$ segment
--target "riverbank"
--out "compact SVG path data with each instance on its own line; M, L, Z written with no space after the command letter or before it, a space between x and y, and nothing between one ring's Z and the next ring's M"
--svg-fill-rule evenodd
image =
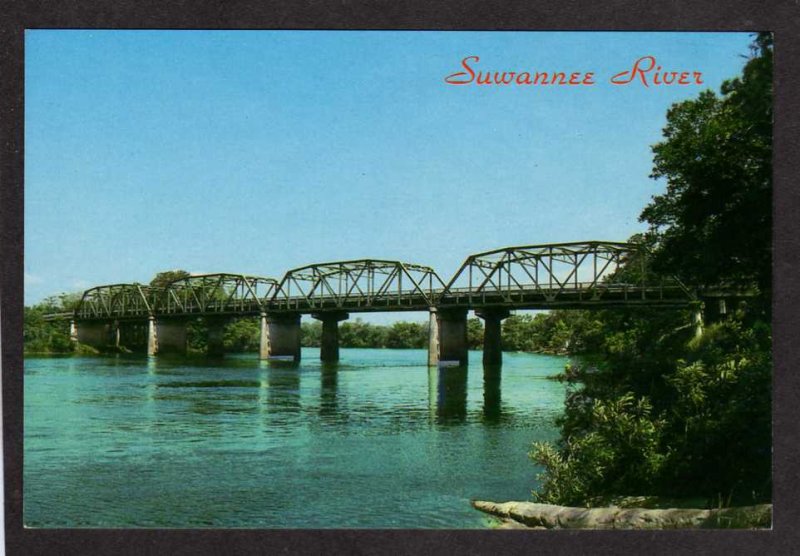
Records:
M751 529L770 528L772 521L772 504L712 509L678 508L655 509L651 508L626 508L615 506L592 508L583 508L515 501L501 503L475 500L470 502L473 508L498 518L500 524L495 528L562 529L661 529L692 528Z

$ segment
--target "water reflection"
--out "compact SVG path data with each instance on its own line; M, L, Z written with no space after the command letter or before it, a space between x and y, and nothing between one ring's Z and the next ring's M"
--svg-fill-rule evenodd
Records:
M437 424L446 424L465 423L467 415L467 367L431 367L429 371L429 407L433 410L435 406L435 416Z
M499 368L483 368L474 356L469 378L466 369L423 367L423 353L397 350L351 350L339 366L321 366L314 358L318 353L305 351L305 363L298 366L258 360L255 354L230 356L222 366L203 357L177 359L123 355L107 358L33 359L25 360L25 519L28 524L50 527L182 527L199 525L225 527L483 527L482 518L464 501L470 498L511 499L536 487L525 454L531 441L558 438L551 419L563 408L564 385L543 378L560 370L564 359L525 354L506 358L501 381Z
M320 397L319 412L322 416L336 415L338 407L338 364L334 363L323 363L321 369L321 378Z
M144 402L145 415L148 417L148 424L151 425L156 419L157 414L156 407L156 402L158 393L157 362L157 358L153 356L148 356L146 360L146 376Z
M438 368L432 366L428 368L428 398L429 420L432 423L436 421L437 409L437 403L438 395L437 397L438 385Z
M299 412L301 408L300 397L300 373L296 364L276 362L272 361L268 371L268 381L269 385L267 397L268 412L273 414L290 413L295 413Z
M501 402L501 387L502 367L499 365L492 365L484 364L483 385L483 396L484 400L483 411L484 422L491 424L495 424L499 423L502 417Z

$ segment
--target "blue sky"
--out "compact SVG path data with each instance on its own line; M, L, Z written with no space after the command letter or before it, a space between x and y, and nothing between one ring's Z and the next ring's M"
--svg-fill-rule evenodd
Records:
M752 37L745 33L145 31L65 31L26 31L25 156L25 303L106 283L148 281L159 271L181 268L192 272L236 272L280 278L287 269L315 262L359 258L395 259L433 266L446 282L468 254L508 245L596 239L623 240L644 227L637 220L642 207L665 185L648 178L652 165L651 145L659 140L668 106L739 74ZM460 60L473 54L481 57L476 69L530 71L596 72L593 87L487 87L446 85L444 77L461 70ZM653 55L664 70L702 71L704 86L614 86L608 80L644 55ZM395 316L370 317L379 322Z

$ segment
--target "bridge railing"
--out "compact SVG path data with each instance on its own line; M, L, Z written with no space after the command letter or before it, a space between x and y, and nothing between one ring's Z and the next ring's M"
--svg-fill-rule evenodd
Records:
M356 296L344 298L334 295L315 295L311 297L302 295L288 296L273 300L270 304L270 309L283 310L307 310L317 308L339 308L343 309L350 308L387 307L391 308L416 307L428 307L433 306L437 295L441 290L430 290L423 294L415 290L405 290L389 294Z
M624 300L642 300L659 301L674 300L678 298L688 298L686 289L682 285L663 282L651 285L598 283L592 281L575 283L560 287L552 287L529 284L518 286L512 289L493 290L487 289L477 291L469 287L455 287L441 293L440 302L444 304L485 303L501 301L511 303L528 301L538 296L543 301L556 301L559 297L589 301L600 301L612 297Z
M58 312L48 313L43 316L43 320L48 321L68 320L72 318L76 315L74 311L67 311L65 312Z

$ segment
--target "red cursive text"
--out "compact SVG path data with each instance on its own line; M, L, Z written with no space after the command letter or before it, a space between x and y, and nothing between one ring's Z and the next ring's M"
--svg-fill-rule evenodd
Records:
M580 85L585 86L594 85L594 72L541 72L519 71L476 71L473 66L481 60L478 56L469 56L462 59L461 64L464 70L445 77L444 81L451 85L497 85L501 86L516 85L524 86L535 85Z
M626 85L638 80L646 87L652 85L703 85L702 73L697 71L662 71L662 66L657 65L655 57L647 55L642 57L635 61L631 69L623 71L615 75L611 79L611 83L618 85Z

